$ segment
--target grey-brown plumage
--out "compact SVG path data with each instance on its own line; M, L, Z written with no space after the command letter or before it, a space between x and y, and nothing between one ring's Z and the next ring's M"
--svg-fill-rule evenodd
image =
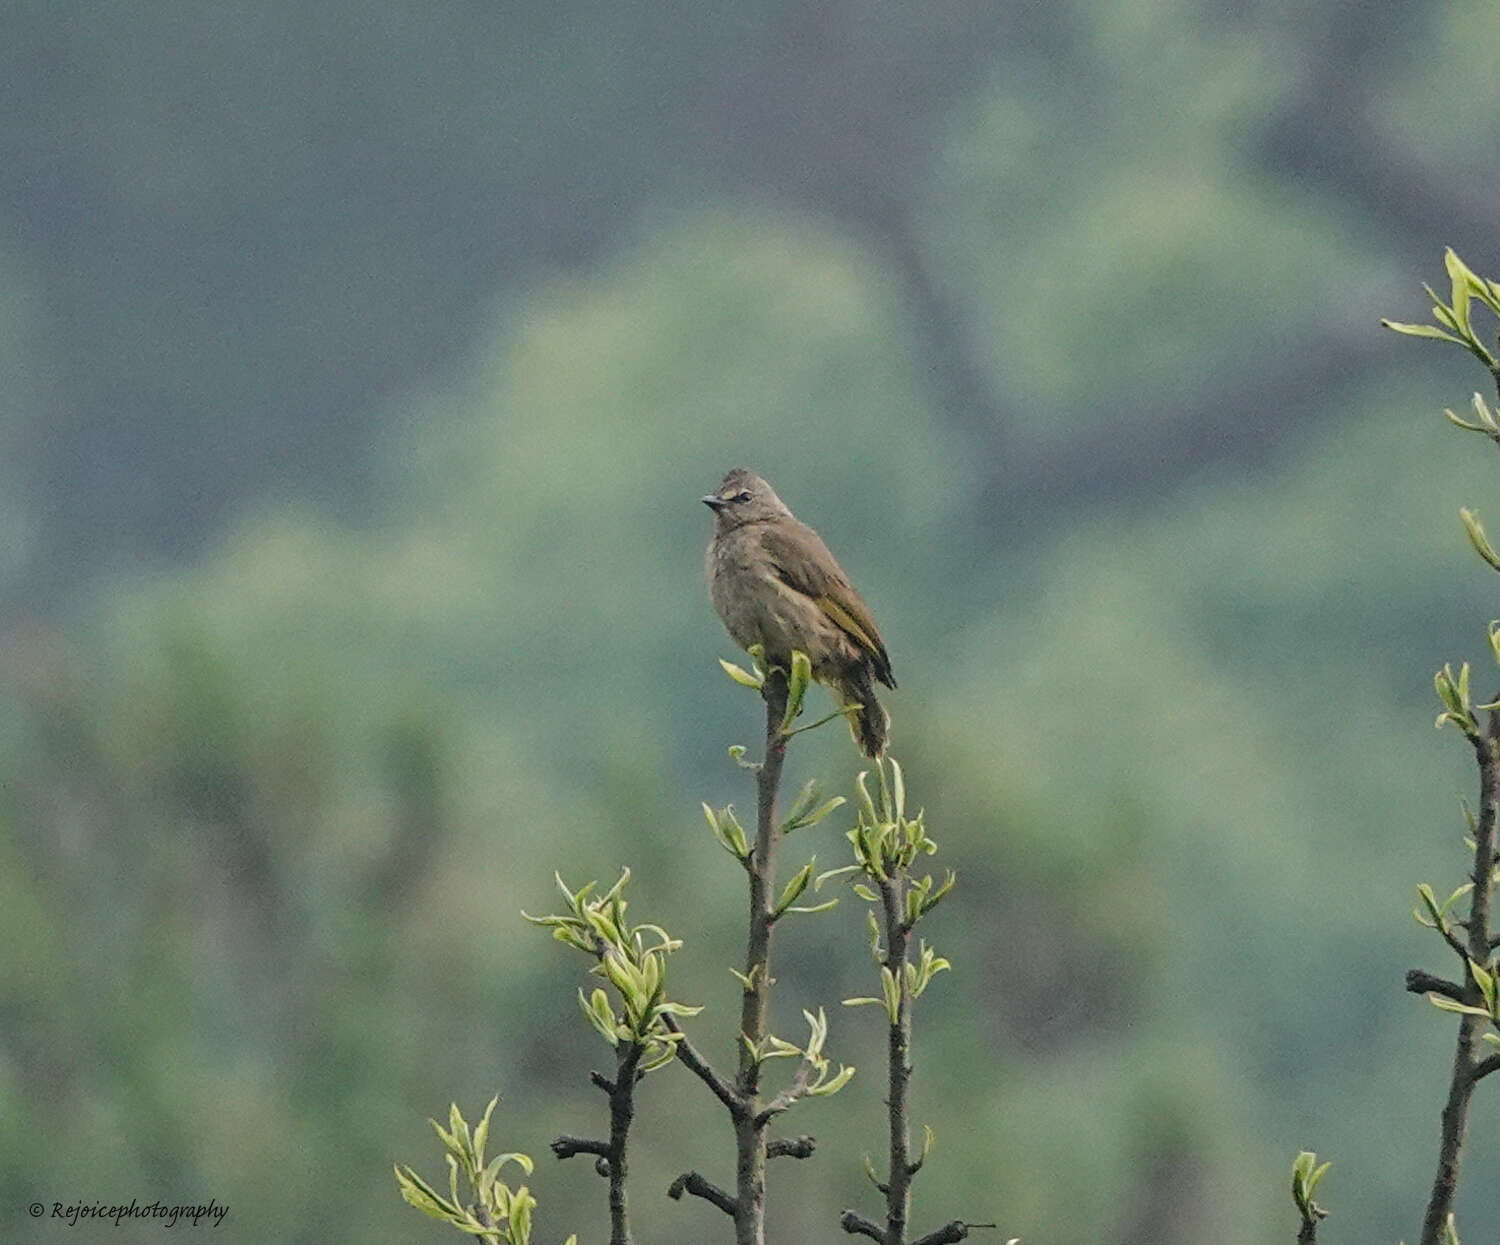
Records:
M871 758L883 753L888 735L888 716L875 697L875 681L895 689L889 657L870 611L818 534L792 514L765 479L738 467L727 474L715 492L701 498L714 512L714 534L706 555L712 604L734 641L745 649L761 644L768 662L788 669L793 648L808 654L814 677L831 689L841 705L861 704L850 725L858 746Z

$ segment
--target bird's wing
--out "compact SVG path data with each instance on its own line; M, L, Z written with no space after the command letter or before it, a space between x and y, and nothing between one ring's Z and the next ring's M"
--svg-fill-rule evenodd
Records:
M895 687L888 654L869 609L822 540L814 530L795 520L795 528L786 522L763 525L761 544L781 580L794 590L808 597L871 658L877 678L888 686Z

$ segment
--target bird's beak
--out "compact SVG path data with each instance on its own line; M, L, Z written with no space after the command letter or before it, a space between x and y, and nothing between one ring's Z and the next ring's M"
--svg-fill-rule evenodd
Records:
M716 495L709 494L699 499L707 506L716 512L722 509L727 504L724 500Z

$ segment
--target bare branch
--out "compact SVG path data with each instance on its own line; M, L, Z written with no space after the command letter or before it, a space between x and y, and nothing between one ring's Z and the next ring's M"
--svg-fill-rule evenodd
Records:
M957 1220L953 1220L931 1233L917 1239L912 1245L953 1245L957 1242L967 1239L969 1232L972 1228L994 1228L996 1224L970 1224Z
M1488 1056L1474 1065L1471 1080L1476 1082L1493 1073L1500 1070L1500 1051Z
M550 1145L551 1150L558 1159L567 1159L579 1154L588 1154L601 1156L607 1160L610 1152L609 1143L604 1141L563 1135L556 1138Z
M731 1217L737 1217L737 1203L729 1194L695 1171L690 1171L679 1176L668 1189L668 1196L675 1200L680 1200L685 1192L710 1202Z
M1466 962L1468 956L1468 949L1465 943L1454 931L1453 927L1438 927L1437 931L1452 950Z
M1461 1003L1467 1001L1465 988L1461 985L1418 969L1407 971L1405 988L1408 992L1422 994L1434 993Z
M777 1139L770 1142L767 1148L767 1158L784 1157L803 1159L811 1157L815 1150L815 1139L807 1135L802 1135L794 1139Z
M885 1242L885 1233L882 1227L852 1210L846 1209L840 1217L840 1225L844 1232L853 1235L857 1234L866 1236L878 1242Z
M735 1119L741 1118L746 1112L744 1101L729 1082L719 1075L684 1035L677 1041L677 1058L705 1083ZM675 1018L668 1014L663 1016L663 1023L670 1032L683 1034Z
M764 1127L774 1116L787 1110L804 1095L813 1070L813 1064L805 1058L800 1064L792 1081L769 1102L755 1117L756 1126Z

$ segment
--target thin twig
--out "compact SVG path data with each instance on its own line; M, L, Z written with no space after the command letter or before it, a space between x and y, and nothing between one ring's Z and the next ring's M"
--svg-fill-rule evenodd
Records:
M608 1158L610 1151L609 1143L605 1141L562 1135L553 1140L550 1147L555 1156L560 1160L570 1158L580 1154L589 1154Z
M1408 992L1422 994L1433 993L1461 1002L1466 998L1465 988L1461 985L1418 969L1411 969L1406 975L1405 987Z
M708 1201L732 1217L737 1217L737 1209L735 1199L697 1172L692 1170L678 1177L668 1189L668 1196L679 1201L685 1192Z
M840 1225L844 1232L853 1235L857 1234L866 1236L878 1242L884 1242L886 1238L884 1228L850 1209L845 1209L840 1218Z
M804 1095L813 1071L813 1064L804 1059L800 1064L791 1082L783 1089L776 1094L756 1116L756 1123L763 1126L769 1123L775 1116L787 1110Z
M767 1158L784 1157L803 1159L811 1157L815 1151L816 1145L814 1137L802 1135L793 1139L778 1139L770 1141L767 1147Z
M1463 960L1467 960L1469 953L1468 944L1455 933L1453 927L1445 927L1439 926L1438 931L1450 948Z
M732 1085L713 1069L706 1059L693 1046L684 1034L676 1044L677 1058L705 1083L736 1120L745 1113L745 1104ZM665 1027L671 1032L679 1034L683 1032L672 1015L667 1014L662 1017Z

